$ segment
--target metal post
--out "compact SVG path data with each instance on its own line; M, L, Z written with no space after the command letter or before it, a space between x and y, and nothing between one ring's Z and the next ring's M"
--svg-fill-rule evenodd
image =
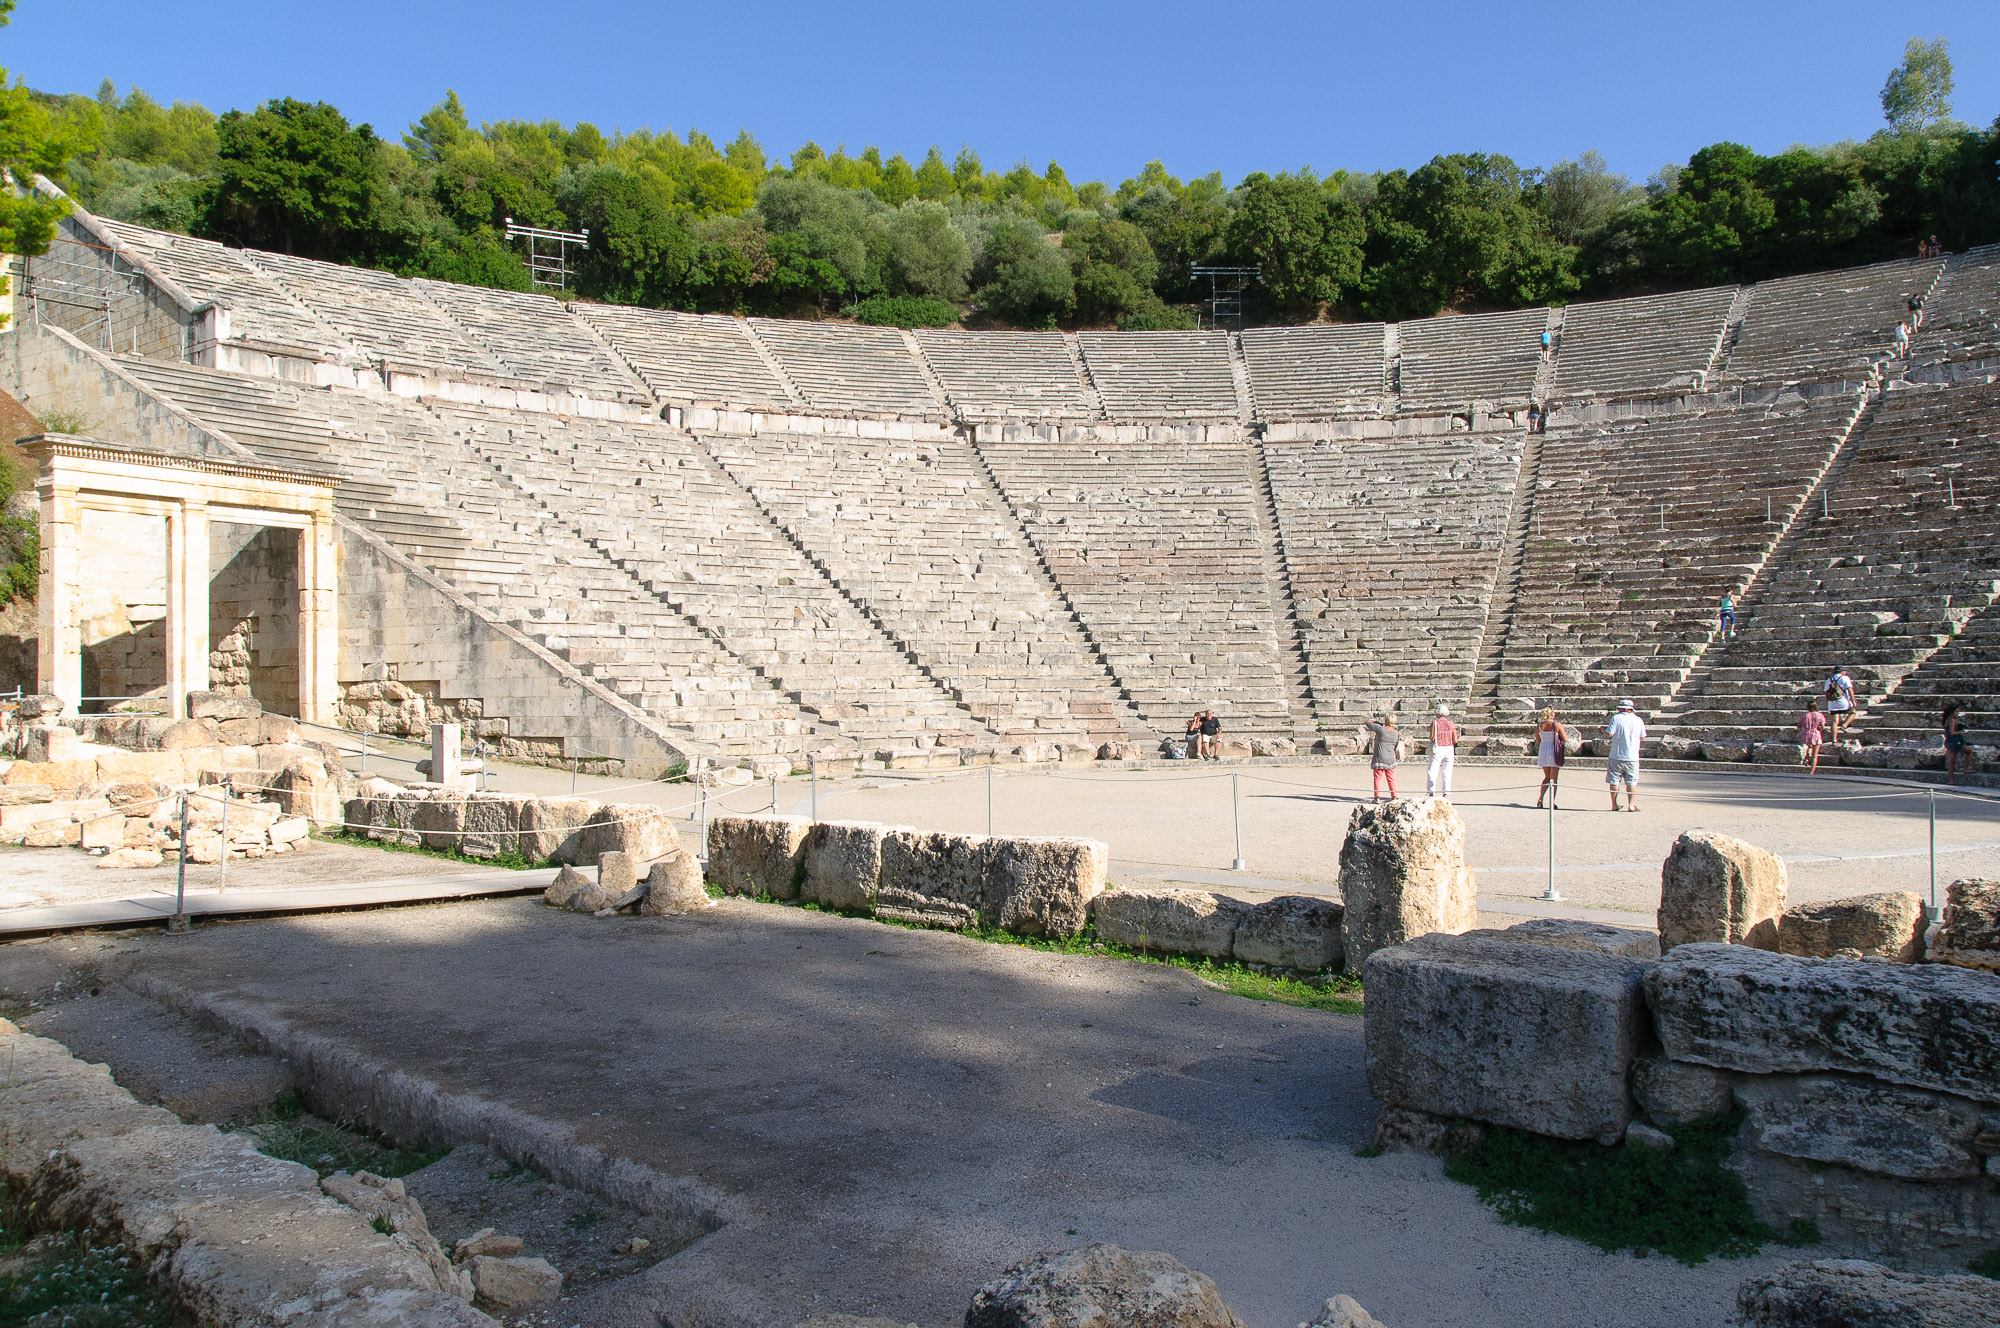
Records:
M769 811L774 815L778 809L778 777L774 774L769 777L770 795L770 802Z
M1830 516L1830 489L1822 489L1822 509L1823 517Z
M817 823L817 772L816 755L809 756L810 796L810 818L812 822Z
M189 817L188 796L183 792L181 799L179 826L179 842L180 848L177 867L176 905L174 914L168 921L166 929L169 934L187 932L188 925L184 907L186 865L189 853Z
M1929 808L1929 853L1930 901L1932 916L1937 916L1936 830L1936 809L1935 788L1927 790Z
M573 755L572 760L572 781L570 793L573 798L576 794L577 788L578 771L580 762L580 755Z
M1563 899L1556 887L1555 874L1555 853L1554 838L1555 820L1554 815L1556 808L1552 798L1548 810L1548 885L1541 899L1546 902L1561 902Z
M1664 517L1666 506L1661 503L1659 511L1659 524L1658 528L1663 531L1664 529Z
M1239 775L1232 772L1232 803L1235 826L1235 855L1231 867L1232 871L1243 871L1247 869L1242 849Z
M990 839L994 833L993 792L993 767L989 760L986 770L987 818L988 823L987 834Z
M365 731L360 734L360 746L359 769L360 773L366 774L368 751Z
M1771 501L1770 497L1767 493L1766 498L1766 514L1764 519L1767 524L1771 522L1772 518Z
M705 847L706 841L707 813L707 803L706 784L702 776L701 759L697 758L696 780L698 789L698 800L700 823L700 841Z
M1947 478L1948 502L1948 507L1955 507L1955 493L1954 480L1952 476L1948 475Z
M222 789L221 800L221 846L218 858L218 893L226 892L226 867L229 851L228 828L229 788L226 783L218 786Z

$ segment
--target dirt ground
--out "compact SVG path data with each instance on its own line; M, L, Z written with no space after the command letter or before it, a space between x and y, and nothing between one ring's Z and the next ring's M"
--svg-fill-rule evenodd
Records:
M1019 1257L1100 1240L1169 1252L1212 1275L1251 1328L1292 1328L1334 1293L1349 1293L1397 1328L1474 1328L1502 1321L1615 1328L1729 1323L1736 1284L1770 1258L1684 1267L1664 1260L1603 1255L1573 1242L1506 1226L1425 1156L1357 1157L1376 1114L1363 1080L1360 1020L1231 997L1167 967L1044 953L737 900L689 919L593 919L511 899L200 927L183 938L141 932L0 946L0 987L12 1001L45 1003L48 1032L84 1027L78 1010L130 973L221 996L307 1027L379 1064L558 1123L579 1143L741 1196L750 1214L632 1278L607 1285L563 1322L610 1325L794 1323L819 1312L878 1314L930 1328L960 1323L971 1291ZM123 1075L142 1058L101 1037L89 1049Z

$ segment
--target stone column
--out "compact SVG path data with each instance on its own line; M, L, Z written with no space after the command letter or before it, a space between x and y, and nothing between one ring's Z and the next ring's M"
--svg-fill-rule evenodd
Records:
M39 577L37 678L40 691L61 697L67 714L80 710L82 692L81 635L76 616L81 564L80 502L75 487L58 488L46 481L41 487L39 510Z
M299 609L299 718L312 723L334 725L337 702L338 643L337 618L337 535L330 512L315 512L311 526L301 532L298 557Z
M185 501L169 517L168 610L166 622L167 690L173 717L185 718L188 692L208 689L210 520L205 502Z

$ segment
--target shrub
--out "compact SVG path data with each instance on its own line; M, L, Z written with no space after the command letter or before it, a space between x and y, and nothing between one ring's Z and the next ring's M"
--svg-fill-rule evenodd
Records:
M1119 319L1118 329L1124 331L1196 330L1199 322L1192 310L1179 306L1168 305L1155 297Z
M875 296L845 307L842 311L844 315L864 324L904 328L931 328L948 326L958 320L959 312L955 306L942 299L926 296Z

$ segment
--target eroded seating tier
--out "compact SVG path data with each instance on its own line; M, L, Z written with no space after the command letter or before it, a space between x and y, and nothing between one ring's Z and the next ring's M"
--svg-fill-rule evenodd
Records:
M783 382L760 355L743 322L733 318L636 308L629 306L577 304L571 310L601 332L661 400L686 405L719 405L774 409L791 408L792 400Z
M1295 328L1255 328L1242 331L1241 343L1259 416L1271 420L1313 419L1379 412L1388 389L1386 325L1376 323Z
M1548 322L1548 310L1532 309L1504 313L1443 316L1400 324L1400 389L1405 406L1447 405L1481 401L1498 406L1526 403L1533 389L1541 359L1541 335Z
M1911 300L1930 291L1943 266L1937 260L1904 260L1865 267L1772 280L1754 286L1736 343L1730 352L1722 383L1755 387L1779 384L1865 380L1880 362L1894 354L1895 327L1911 318Z
M1700 387L1719 346L1737 288L1718 287L1654 296L1570 305L1566 310L1560 336L1554 395L1561 400L1664 396Z
M1090 420L1099 416L1097 405L1065 345L1063 335L1057 332L973 332L926 329L914 335L958 416L973 421L1036 420Z

